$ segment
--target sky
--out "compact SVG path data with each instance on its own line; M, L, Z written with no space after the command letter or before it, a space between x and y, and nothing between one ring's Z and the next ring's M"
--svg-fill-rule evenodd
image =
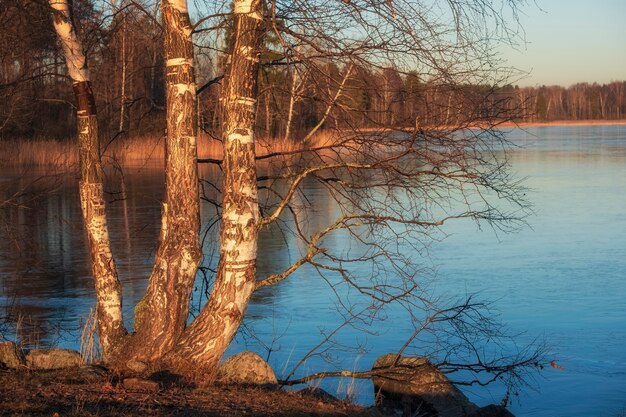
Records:
M605 83L618 80L626 80L626 0L537 0L537 6L530 0L530 4L523 8L523 13L520 17L522 25L525 31L526 43L516 50L509 48L501 52L509 64L531 74L517 83L521 86L554 85L568 86L578 82L592 82Z

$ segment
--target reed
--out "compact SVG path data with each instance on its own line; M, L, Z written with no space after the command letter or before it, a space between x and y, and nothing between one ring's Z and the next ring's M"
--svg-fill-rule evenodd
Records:
M39 167L54 171L66 171L74 169L78 166L78 151L75 141L62 141L44 138L32 140L0 141L0 166ZM134 166L146 164L163 164L165 156L164 138L157 136L134 136L136 137L118 138L112 141L102 141L102 156L104 164L114 163L123 166ZM256 153L260 156L276 153L285 153L296 152L331 144L336 138L332 132L323 131L318 133L305 143L297 140L282 140L278 138L259 137L256 141ZM198 139L198 156L202 159L222 159L223 155L222 141L202 133Z
M80 355L84 364L91 364L101 360L101 352L98 345L96 337L97 324L96 309L91 307L88 315L83 324L80 339Z
M165 156L164 141L164 137L160 136L135 136L120 138L103 144L102 155L104 164L112 161L124 166L148 163L163 163Z
M68 168L76 165L78 158L78 154L77 147L72 143L48 139L33 140L5 141L0 142L0 161L3 166L38 167L45 167Z

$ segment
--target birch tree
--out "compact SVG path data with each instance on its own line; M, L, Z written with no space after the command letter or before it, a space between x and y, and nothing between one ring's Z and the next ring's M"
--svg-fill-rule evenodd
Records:
M349 89L358 66L381 67L385 59L410 58L423 64L422 71L452 84L483 77L483 38L457 49L449 28L441 29L411 3L344 4L309 7L266 10L262 0L235 0L232 15L234 21L226 71L221 88L223 159L204 161L220 165L222 172L218 259L211 295L194 320L189 322L189 301L201 256L199 241L200 219L197 164L196 93L192 31L186 0L161 0L166 92L166 140L165 191L158 248L145 296L135 308L133 332L124 329L121 292L108 242L95 109L84 53L72 22L68 0L49 0L77 100L81 157L81 201L92 254L91 261L98 298L99 335L106 363L119 369L167 369L193 378L214 375L219 361L241 325L253 293L291 278L298 269L308 264L326 281L350 324L382 319L384 307L395 303L408 310L417 330L439 322L437 312L456 310L435 306L421 280L422 267L414 254L424 253L434 230L451 220L463 218L485 221L503 229L514 228L526 209L521 188L512 182L494 147L507 145L495 129L500 108L494 100L486 110L481 107L453 126L425 128L417 118L412 128L374 131L337 129L327 143L314 143L314 136L343 117L348 125L355 108L351 106ZM320 117L297 138L308 145L282 152L256 153L254 133L259 62L264 35L271 28L278 37L286 59L298 50L298 63L306 68L307 79L323 80L325 96ZM291 265L268 276L258 277L256 269L260 232L287 224L283 231L294 234L302 255ZM319 228L308 228L306 214L314 210L303 186L308 182L317 182L338 210L318 221ZM328 239L343 232L362 245L359 251L327 246ZM431 38L424 40L412 25L417 16ZM460 34L468 15L458 14L452 33ZM367 300L362 310L349 300L352 293ZM478 120L487 124L478 132L463 130ZM270 164L277 169L257 173L257 163ZM514 207L512 211L501 210L496 203L501 200ZM477 357L482 372L492 363ZM290 18L298 22L297 31L288 24ZM388 118L374 118L381 124ZM418 331L406 343L417 339Z
M427 355L442 355L448 360L457 355L478 366L462 368L478 373L530 367L537 363L534 351L513 363L484 357L480 344L502 335L469 303L443 307L428 295L428 271L420 261L441 226L458 219L471 219L507 231L519 228L527 211L522 188L510 177L500 151L507 148L506 138L496 129L507 103L494 97L495 88L486 87L486 95L464 87L476 80L495 85L503 79L496 66L486 72L488 36L471 31L482 23L479 10L489 15L493 8L471 2L451 3L456 25L440 26L437 19L411 2L374 2L334 3L302 2L295 6L278 4L269 11L268 24L277 35L287 64L305 66L312 80L325 87L310 90L326 92L315 97L322 110L309 130L301 132L293 141L306 143L300 148L256 154L256 161L268 167L248 184L260 194L248 200L260 205L260 218L249 215L246 207L237 210L264 232L271 227L280 228L282 233L293 236L300 254L291 265L268 276L257 276L254 292L295 278L294 272L306 265L329 284L329 293L346 322L329 332L332 336L347 326L364 326L385 318L384 310L392 304L406 309L416 330L402 351L445 321L449 325L449 347L429 346L422 351ZM354 116L363 117L352 101L355 72L361 66L381 72L402 60L420 63L423 75L431 79L428 94L441 98L440 102L430 99L432 108L423 109L408 127L393 125L394 117L386 117L388 104L370 119L381 130L369 131L350 129ZM307 189L314 183L337 210L321 215ZM207 305L218 302L225 294L222 284L225 248L221 246L216 282ZM223 161L216 161L224 171L224 214L229 210L229 179L232 163L227 147ZM450 117L449 91L453 89L468 102L466 114ZM359 250L334 246L330 243L337 236L349 236ZM220 245L231 243L223 230L230 230L232 219L221 216ZM243 313L250 291L241 278L241 303L235 314ZM329 141L307 143L323 130ZM245 236L237 246L248 254ZM442 311L460 312L439 320ZM244 261L239 271L243 276L250 268ZM200 346L206 337L194 339L191 344ZM446 85L448 95L436 94ZM472 342L459 346L454 339ZM331 63L338 71L329 75ZM189 346L185 357L194 357ZM247 235L257 240L258 232ZM400 76L394 82L400 89ZM215 324L224 320L211 318ZM233 99L229 92L224 100Z
M123 362L129 358L153 362L170 350L186 324L190 294L200 256L198 236L199 222L195 103L195 88L191 39L191 27L185 0L162 1L162 12L165 35L165 64L167 71L166 195L163 207L161 233L154 268L146 294L135 310L135 332L129 335L123 324L121 290L109 244L102 182L103 178L98 137L95 103L87 69L87 62L71 18L70 5L67 0L50 0L54 25L65 55L69 75L72 80L76 99L81 172L80 190L84 221L89 236L92 269L98 298L99 337L105 360Z
M73 81L78 105L79 139L81 154L81 198L92 254L93 273L98 295L98 311L99 333L105 360L122 368L130 361L156 363L166 358L170 366L189 371L191 363L200 365L204 370L214 368L239 327L255 283L257 240L259 221L253 134L259 49L263 31L262 2L245 0L235 3L234 12L235 23L234 44L226 82L224 105L226 117L224 133L225 151L224 209L222 219L221 256L214 296L193 324L187 328L190 296L200 256L199 241L199 201L197 168L196 105L191 26L185 0L163 0L161 10L165 35L166 99L167 130L166 135L165 200L162 207L162 225L154 267L145 296L135 308L134 332L128 335L121 316L121 292L108 239L102 187L102 169L100 160L95 107L89 81L85 56L70 17L70 6L66 0L50 0L56 30L63 47L69 74Z
M158 360L171 350L185 328L188 314L190 296L200 256L199 233L200 228L197 159L195 75L193 65L193 48L191 40L191 25L185 0L163 0L161 9L164 32L164 54L166 73L166 123L165 200L162 206L161 231L154 267L145 296L135 308L135 333L130 346L125 349L125 355L149 362Z
M260 221L254 139L254 132L257 80L260 48L264 31L262 0L235 0L233 9L234 21L234 37L228 70L226 75L223 99L225 116L223 133L224 153L222 168L224 172L220 240L220 257L212 294L202 311L179 342L175 355L179 368L190 361L206 369L214 369L241 324L256 282L256 267Z
M126 334L122 318L122 293L110 247L103 187L103 172L100 157L97 116L94 95L92 91L86 57L72 21L69 0L48 0L52 10L52 20L65 56L68 74L71 80L76 102L77 127L80 169L80 177L79 188L82 211L89 244L91 265L96 288L99 331L100 342L105 356L109 355L119 348L118 340Z

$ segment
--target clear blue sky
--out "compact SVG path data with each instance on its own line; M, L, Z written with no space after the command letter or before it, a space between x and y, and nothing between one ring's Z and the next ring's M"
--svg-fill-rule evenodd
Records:
M626 0L537 0L538 7L530 4L524 8L521 21L526 33L527 44L520 47L518 51L508 49L503 51L503 56L510 65L530 73L530 77L520 80L519 85L562 85L567 86L581 81L605 83L615 80L626 80Z

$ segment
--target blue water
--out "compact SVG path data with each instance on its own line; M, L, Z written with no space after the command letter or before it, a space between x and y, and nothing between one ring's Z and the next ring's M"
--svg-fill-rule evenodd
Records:
M513 169L524 181L535 214L527 218L529 226L514 234L503 234L467 221L448 223L423 258L423 264L435 271L429 292L458 299L476 292L481 299L489 300L520 346L537 339L548 343L547 357L564 369L548 368L531 378L530 383L510 405L517 416L618 416L626 406L626 191L626 126L536 128L510 131L507 137L520 146L509 153ZM36 181L38 173L1 169L0 174L0 201L17 188L31 187L36 197L23 196L23 207L2 208L0 220L0 305L10 305L23 317L21 335L31 343L54 343L75 348L80 318L85 318L94 300L79 219L80 212L73 179L65 177ZM312 267L304 267L286 281L255 295L244 327L229 352L252 349L267 357L279 375L284 377L298 361L340 323L333 293ZM158 233L159 201L162 195L161 172L144 168L139 172L131 170L125 173L128 199L110 204L111 225L128 314L145 289ZM404 310L387 311L386 320L369 327L370 334L346 327L336 334L339 345L307 360L298 370L297 375L330 369L368 369L377 357L400 347L412 329ZM261 235L259 277L278 271L298 257L293 238L272 228ZM339 396L348 395L365 404L372 402L372 387L367 381L333 380L321 381L321 386ZM315 202L311 228L328 220L337 208L324 199L324 193L313 184L305 184L305 195ZM490 389L472 387L463 390L478 404L500 403L504 388L496 386ZM323 243L334 248L359 247L341 234ZM12 324L0 321L0 331L11 332ZM364 349L346 351L343 344ZM120 180L112 174L110 183L115 184ZM207 207L203 214L206 219L212 214ZM200 280L195 299L202 290ZM213 248L207 243L207 254Z
M520 175L528 177L525 184L533 190L530 195L537 214L528 219L531 227L513 235L499 235L500 241L493 241L489 233L471 233L471 227L459 226L460 230L443 243L437 257L441 264L441 278L460 288L480 289L497 301L503 320L513 328L525 331L528 336L544 336L551 347L551 353L564 370L548 369L537 378L537 392L527 392L518 404L512 407L518 415L541 416L616 416L626 403L626 237L626 178L625 127L594 127L555 127L531 129L527 132L515 131L509 137L527 148L513 153L513 165Z

